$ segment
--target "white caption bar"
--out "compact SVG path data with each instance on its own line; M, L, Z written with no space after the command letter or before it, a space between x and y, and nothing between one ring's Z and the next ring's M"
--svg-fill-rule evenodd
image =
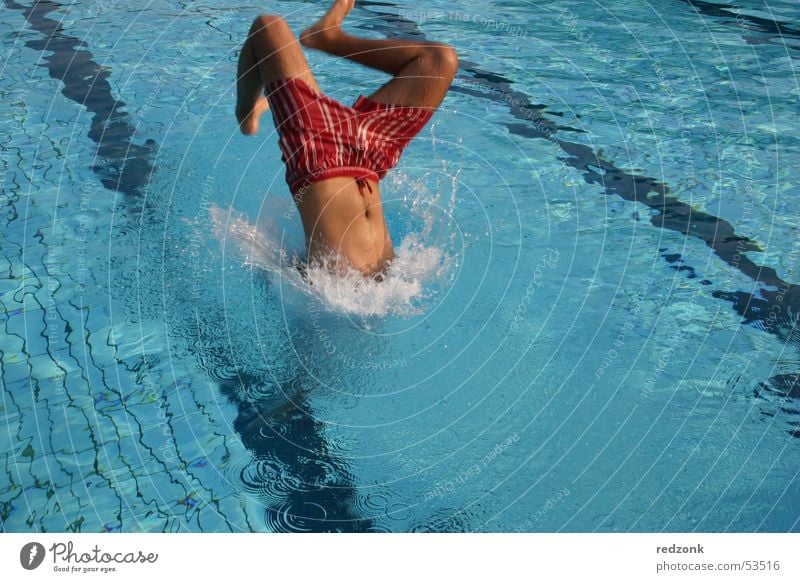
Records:
M302 534L4 534L0 536L0 568L6 580L104 580L117 582L153 579L207 579L223 576L225 580L250 579L257 574L265 580L309 579L314 576L327 581L422 580L508 580L611 579L623 581L662 580L798 580L795 534Z

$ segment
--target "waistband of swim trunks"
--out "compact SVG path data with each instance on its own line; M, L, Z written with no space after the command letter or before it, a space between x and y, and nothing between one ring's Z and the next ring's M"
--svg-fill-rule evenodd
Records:
M343 166L339 167L333 167L311 173L293 180L289 185L290 192L294 195L301 189L310 187L314 183L324 179L344 176L369 179L377 182L381 179L376 172L368 168L356 166Z
M382 111L387 111L402 112L416 116L422 121L427 122L434 114L436 108L415 106L378 102L363 94L359 94L351 108L361 112Z

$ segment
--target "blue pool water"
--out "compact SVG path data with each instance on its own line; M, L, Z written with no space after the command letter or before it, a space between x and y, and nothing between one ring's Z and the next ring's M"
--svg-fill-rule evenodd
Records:
M799 8L794 1L530 2L521 0L424 3L359 2L347 25L352 32L376 38L398 34L453 43L460 56L460 72L440 110L382 185L390 229L402 259L387 284L376 288L327 278L309 292L287 264L302 250L302 230L288 198L273 124L265 118L259 138L241 137L233 117L236 51L258 7L231 2L151 2L136 10L114 1L70 3L5 0L0 21L2 126L0 406L0 524L4 531L792 531L800 530L800 336L795 326L800 305L798 215L800 211ZM386 76L325 55L309 54L309 62L324 91L346 103L377 88ZM320 17L319 2L283 1L269 5L297 31Z

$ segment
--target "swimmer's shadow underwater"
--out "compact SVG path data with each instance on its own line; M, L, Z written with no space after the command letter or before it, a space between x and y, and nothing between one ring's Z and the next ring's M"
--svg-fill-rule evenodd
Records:
M253 458L241 469L239 477L248 492L256 495L264 510L264 520L270 530L280 532L298 531L321 532L337 531L350 532L366 532L374 529L373 520L358 513L356 482L344 460L334 454L324 435L324 423L315 418L306 399L309 389L300 385L289 386L281 385L265 394L263 390L266 380L238 369L235 376L220 381L220 390L238 409L233 426Z
M433 531L448 532L466 532L475 530L474 522L482 521L477 508L440 508L421 519L415 519L410 523L397 522L397 528L386 527L381 521L392 523L398 519L393 514L413 513L415 504L379 484L371 484L370 489L364 490L338 449L325 435L325 423L316 417L308 398L314 389L305 384L314 382L312 378L295 377L288 383L281 383L268 393L263 393L263 387L274 382L238 369L236 375L219 381L220 390L238 409L233 425L253 459L239 471L242 483L263 507L265 523L271 531L340 532ZM374 501L383 499L385 504L378 507Z

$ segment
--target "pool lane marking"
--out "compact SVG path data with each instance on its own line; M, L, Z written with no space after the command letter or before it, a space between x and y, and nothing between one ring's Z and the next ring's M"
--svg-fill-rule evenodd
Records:
M743 291L729 292L712 290L713 297L728 301L747 323L761 322L765 330L800 347L800 338L793 332L786 333L780 328L792 323L788 317L770 317L768 313L790 306L800 313L800 286L785 282L772 267L760 265L742 254L749 251L764 252L757 242L736 232L732 224L723 219L696 209L671 194L668 186L651 177L631 174L617 167L589 146L556 138L555 131L581 133L582 130L558 124L542 115L547 105L531 103L528 94L511 89L513 81L500 74L482 69L474 63L461 59L459 68L472 76L458 76L450 90L505 104L512 116L525 122L504 124L511 133L524 137L544 139L556 145L568 155L562 162L583 173L586 183L602 185L606 195L616 195L624 200L644 204L658 213L649 219L653 226L701 239L722 261L761 285L760 298ZM370 29L394 35L399 30L410 36L427 38L415 23L397 14L368 10L378 17L369 21ZM362 6L398 7L392 4L364 2ZM776 287L777 291L768 291L764 286ZM378 18L384 19L387 24L380 24ZM473 88L463 87L464 81Z
M734 5L723 5L701 0L679 0L690 5L699 14L712 17L719 22L726 25L731 18L739 22L746 21L759 27L758 32L779 35L782 39L787 36L800 39L800 31L776 20L750 15L735 10L741 8ZM800 47L784 43L781 46L794 50L800 50ZM740 28L746 28L746 25L740 25ZM747 37L743 37L747 42Z
M6 7L23 12L30 26L46 38L28 40L24 46L42 52L42 58L51 78L59 80L63 83L62 93L66 97L84 107L93 114L88 137L97 144L95 159L102 158L104 163L91 166L93 171L108 190L120 192L130 199L142 196L154 170L154 165L151 160L157 149L156 141L148 138L143 145L133 143L137 131L130 121L131 115L119 110L127 104L113 97L109 79L111 72L94 61L94 54L83 48L87 44L76 37L64 33L60 22L47 17L48 13L56 10L62 6L54 2L34 2L29 8L11 0L5 0ZM46 51L52 51L53 55L45 55Z

